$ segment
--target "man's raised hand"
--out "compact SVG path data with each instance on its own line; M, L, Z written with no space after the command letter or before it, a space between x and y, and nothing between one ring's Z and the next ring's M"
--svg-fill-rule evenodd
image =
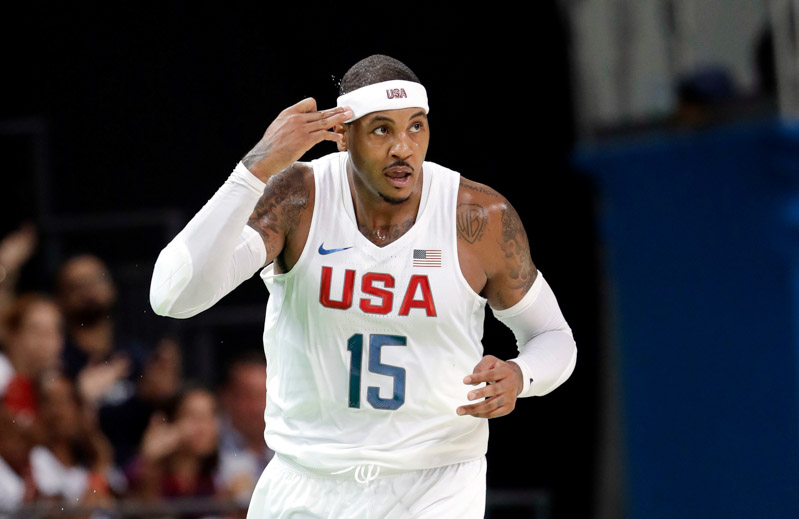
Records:
M243 164L255 175L265 182L273 175L290 166L302 157L304 153L323 140L341 142L342 135L330 130L354 116L349 107L340 107L318 111L314 98L307 98L294 105L283 110L267 129L260 141L242 160Z

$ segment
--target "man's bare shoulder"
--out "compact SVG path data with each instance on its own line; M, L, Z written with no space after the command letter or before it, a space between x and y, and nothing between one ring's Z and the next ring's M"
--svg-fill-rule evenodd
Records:
M310 163L302 162L295 162L292 166L288 168L284 172L287 176L291 177L291 182L295 185L302 184L302 189L298 189L298 191L308 192L313 197L314 185L314 171Z
M485 238L487 229L492 220L496 220L507 200L495 190L483 184L461 177L457 202L457 224L458 238L469 245L476 244Z
M460 203L470 201L474 198L478 201L493 201L499 198L504 198L494 189L484 184L470 180L462 176L461 175L458 196L458 202Z
M270 178L265 187L264 191L248 221L248 225L257 231L262 237L267 248L267 254L269 258L274 258L282 251L285 238L308 218L312 211L314 200L314 178L313 169L308 163L296 162L289 167Z
M507 308L519 300L530 287L537 273L535 266L532 261L526 232L518 214L507 198L488 186L461 177L456 215L459 249L479 262L487 278L483 294L495 309Z
M272 181L287 181L291 187L298 187L298 184L303 184L307 187L309 183L312 188L313 184L313 169L310 163L302 162L296 162L287 168L271 178L267 184L267 188Z

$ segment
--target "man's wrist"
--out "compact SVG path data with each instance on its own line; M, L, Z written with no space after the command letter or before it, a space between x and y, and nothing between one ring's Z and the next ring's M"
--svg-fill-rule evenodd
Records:
M259 198L263 192L266 185L265 181L253 173L246 165L243 161L236 165L232 177L237 179L258 194Z
M255 176L259 178L262 182L266 183L270 177L280 172L280 168L274 166L274 159L270 160L270 149L259 149L260 144L242 158L241 163Z
M521 397L526 395L533 380L529 372L529 368L525 362L517 357L508 361L515 368L514 370L518 375L517 384L517 396Z

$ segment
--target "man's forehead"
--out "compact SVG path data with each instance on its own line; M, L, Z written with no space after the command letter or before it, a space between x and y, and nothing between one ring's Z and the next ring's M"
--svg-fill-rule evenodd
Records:
M416 107L412 107L408 108L377 111L368 114L360 119L366 124L379 120L384 121L396 122L399 120L406 119L410 120L418 117L427 118L424 108Z

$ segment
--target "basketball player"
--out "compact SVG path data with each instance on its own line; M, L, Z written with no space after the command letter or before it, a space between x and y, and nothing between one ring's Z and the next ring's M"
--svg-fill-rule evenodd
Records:
M511 413L519 396L546 395L569 377L576 361L576 345L548 284L532 262L525 231L515 210L503 196L446 168L424 160L430 138L428 94L405 64L378 54L355 64L342 79L337 108L318 111L314 99L305 99L280 114L215 195L163 251L155 265L150 300L156 313L186 319L209 307L259 269L269 292L264 338L267 366L266 442L276 453L254 491L247 518L471 518L484 516L488 419ZM485 303L516 335L520 354L509 362L484 354L481 342ZM307 163L297 162L306 151L323 140L335 141L340 151Z

